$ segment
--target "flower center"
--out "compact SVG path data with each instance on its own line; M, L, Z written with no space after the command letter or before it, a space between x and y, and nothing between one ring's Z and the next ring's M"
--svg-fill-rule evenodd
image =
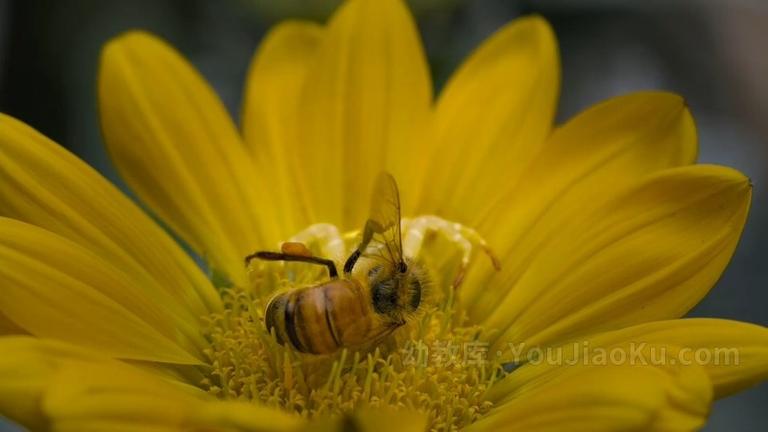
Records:
M492 404L485 398L486 390L503 375L502 366L489 357L486 330L477 326L467 325L464 317L454 306L452 263L457 263L457 254L445 253L445 246L431 240L426 242L421 254L430 279L431 301L420 313L381 342L364 349L343 348L331 355L307 355L279 343L274 332L269 332L265 323L265 308L270 296L277 292L325 283L328 279L326 269L301 263L255 263L251 268L251 286L227 288L223 293L225 312L209 316L207 334L212 346L207 353L212 369L203 384L209 392L223 399L244 399L294 412L306 418L347 413L362 407L380 408L389 407L416 410L426 414L433 430L454 430L470 424L489 410ZM314 244L313 251L322 249L322 245Z

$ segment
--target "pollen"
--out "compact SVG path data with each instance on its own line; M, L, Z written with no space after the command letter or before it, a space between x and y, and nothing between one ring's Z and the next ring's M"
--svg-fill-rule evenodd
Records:
M321 271L294 271L298 266L287 264L279 270L274 263L261 265L253 272L251 287L228 287L222 294L225 304L225 312L208 316L206 335L210 342L210 349L205 353L211 366L202 384L207 391L219 398L245 400L293 412L308 419L345 414L363 408L394 408L421 412L426 415L432 430L439 431L458 430L482 417L493 405L486 397L486 391L503 376L503 366L489 355L486 330L477 326L467 326L451 305L451 296L447 296L378 345L364 350L343 349L334 354L322 356L302 354L277 343L275 336L267 331L264 321L264 308L270 294L278 290L320 281L325 277ZM436 284L451 277L437 275Z

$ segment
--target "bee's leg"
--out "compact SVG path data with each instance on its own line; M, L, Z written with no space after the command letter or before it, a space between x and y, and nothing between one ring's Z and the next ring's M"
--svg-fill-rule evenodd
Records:
M436 216L420 216L410 220L404 220L404 228L405 234L403 242L404 255L413 257L417 256L422 246L426 233L431 231L441 233L457 245L462 252L462 257L459 269L454 279L453 288L456 289L462 282L471 259L473 246L479 247L491 260L495 269L500 270L500 262L482 237L473 229L458 223L448 221Z
M325 266L328 270L329 276L331 279L335 279L339 276L334 261L327 259L312 256L302 255L295 255L281 252L263 251L258 251L248 256L244 259L247 267L252 259L258 259L268 261L286 261L301 262Z
M342 262L345 252L345 243L336 226L328 223L319 223L312 225L290 238L289 241L302 243L306 245L315 242L320 246L321 254L337 262Z

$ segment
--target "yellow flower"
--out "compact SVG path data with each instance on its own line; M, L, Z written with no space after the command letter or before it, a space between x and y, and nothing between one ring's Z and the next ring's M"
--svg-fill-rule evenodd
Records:
M692 117L681 97L661 92L638 92L599 103L559 127L552 126L559 83L558 55L552 30L539 16L521 18L500 29L471 55L434 102L428 69L413 19L400 1L346 1L325 26L296 21L279 24L262 42L248 75L240 134L205 80L173 49L153 35L132 31L111 41L104 49L99 74L99 107L105 139L117 167L138 198L208 265L208 276L149 216L87 165L22 122L0 115L0 334L0 414L35 430L284 430L338 428L345 430L451 430L694 430L704 424L712 402L768 378L768 328L720 319L681 319L712 287L734 252L748 212L751 187L744 175L725 167L694 164L698 145ZM373 179L382 168L394 173L401 187L404 217L432 214L477 229L501 258L501 272L476 259L455 298L437 296L436 306L371 352L342 351L330 356L302 356L276 343L262 323L265 298L276 289L325 280L319 270L296 264L243 265L243 257L257 249L272 249L313 223L333 223L345 233L362 227ZM432 273L435 292L443 294L456 270L456 245L439 237L429 239L420 256Z

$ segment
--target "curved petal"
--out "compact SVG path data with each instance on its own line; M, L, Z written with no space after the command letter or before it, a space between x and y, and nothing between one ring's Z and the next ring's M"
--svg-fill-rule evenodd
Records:
M7 218L0 218L0 277L5 281L0 303L0 311L18 325L36 336L62 340L102 352L111 357L183 364L199 364L203 362L196 357L205 344L198 328L169 314L126 275L92 253L70 241L40 228Z
M469 224L475 224L481 215L479 210L517 182L526 167L537 154L552 128L559 90L560 73L557 45L553 31L545 20L537 15L515 20L503 27L484 42L465 62L447 84L437 103L432 133L428 140L429 146L422 155L410 151L414 172L422 174L418 183L422 188L418 201L420 213L435 213Z
M396 429L403 431L424 431L427 424L425 415L412 412L366 409L338 418L324 418L308 423L296 416L245 401L209 401L198 389L182 387L161 380L156 377L119 363L89 363L69 361L54 374L42 400L43 411L57 430L87 431L92 430L175 430L197 431L222 430L267 432L272 431L305 431L352 430L370 432Z
M100 116L105 140L117 167L127 182L140 198L216 269L225 273L235 282L242 284L246 278L242 258L255 249L273 246L278 240L279 224L272 211L271 191L265 187L264 178L253 173L253 165L224 106L204 80L173 48L152 35L133 31L111 40L102 51L98 88Z
M51 383L43 401L43 408L56 430L67 431L130 430L185 430L200 431L209 430L276 431L296 430L304 421L276 410L243 402L222 402L210 400L200 391L193 393L138 370L120 365L104 364L88 365L72 363L62 368Z
M699 366L636 366L624 363L603 362L592 356L589 361L576 365L551 367L545 363L524 366L505 378L491 390L490 400L494 401L494 408L468 430L497 430L504 425L510 430L533 431L587 430L597 431L695 431L703 425L709 413L712 397L712 388L707 376ZM513 390L499 392L499 387Z
M139 208L92 168L27 125L11 117L0 114L0 215L7 216L39 226L82 245L137 279L143 279L161 295L165 306L172 310L185 311L193 319L222 308L221 300L205 276L196 265L166 233Z
M324 432L333 431L346 432L350 430L360 432L386 432L395 430L399 432L422 432L430 429L426 414L415 411L403 410L397 410L389 408L363 408L342 416L321 418L309 424L301 430L308 432Z
M710 319L696 318L661 321L642 324L586 337L583 341L591 348L630 343L639 348L645 345L664 344L681 347L678 354L680 363L693 363L703 367L713 383L716 399L730 395L768 379L768 328L747 323L720 319Z
M258 405L252 402L236 401L221 401L209 402L198 407L198 409L191 412L185 426L201 432L207 431L213 428L230 428L237 431L252 432L269 432L296 431L301 429L305 422L300 418L273 408Z
M2 313L0 311L0 336L7 335L21 335L28 334L27 332L12 321Z
M562 235L563 225L572 218L582 215L594 205L609 198L617 191L656 171L690 164L695 160L697 149L695 125L683 99L674 94L659 92L640 92L610 99L585 110L553 133L539 155L527 168L520 182L493 201L479 203L475 211L485 219L475 227L487 237L503 262L503 272L497 276L488 271L471 274L464 286L462 294L465 303L472 306L472 316L485 317L489 312L485 306L491 305L512 286L532 261L537 259L546 244Z
M749 180L737 171L719 166L696 165L663 171L612 197L608 202L581 216L576 216L561 227L559 235L543 248L538 259L532 263L486 321L489 327L501 330L498 341L526 342L530 345L548 344L558 339L596 331L615 329L639 323L682 316L704 296L718 279L733 253L743 228L750 204L751 188Z
M131 430L140 431L149 429L183 431L231 430L242 431L295 431L304 423L301 419L274 409L239 401L217 401L208 399L204 393L192 393L136 369L118 368L114 365L100 364L84 368L76 363L62 369L51 384L44 400L44 410L58 430L67 431Z
M124 363L100 357L96 354L62 343L25 337L0 338L0 347L7 355L0 359L0 409L11 418L35 430L86 431L117 430L121 431L168 430L178 431L205 430L279 431L295 430L305 423L300 419L276 410L244 402L216 402L200 389L156 376Z
M96 353L58 341L44 341L30 336L0 336L0 350L3 354L0 358L0 413L10 419L23 425L32 430L45 430L47 424L42 412L41 402L43 393L57 368L65 361L94 359L107 360Z
M297 177L300 173L296 153L299 143L297 133L301 122L298 114L300 93L324 34L322 27L309 21L286 21L275 26L265 37L253 59L247 77L241 123L243 137L254 160L257 172L269 180L271 186L277 191L273 210L284 223L288 231L280 234L286 239L312 223L306 204L302 202Z
M146 372L128 364L103 357L96 353L61 342L21 336L0 338L0 389L0 412L32 430L83 431L161 431L207 431L214 430L277 431L296 430L304 424L303 420L280 411L251 403L230 401L222 402L213 400L200 389Z
M328 24L326 34L311 66L313 77L305 83L300 100L299 147L292 150L299 160L301 188L311 211L310 219L315 222L332 222L346 229L359 229L365 221L369 194L376 174L385 167L393 171L401 184L411 184L410 171L400 169L402 163L413 155L414 139L418 127L424 126L431 103L431 85L425 58L413 19L401 0L359 0L346 2L339 8Z

